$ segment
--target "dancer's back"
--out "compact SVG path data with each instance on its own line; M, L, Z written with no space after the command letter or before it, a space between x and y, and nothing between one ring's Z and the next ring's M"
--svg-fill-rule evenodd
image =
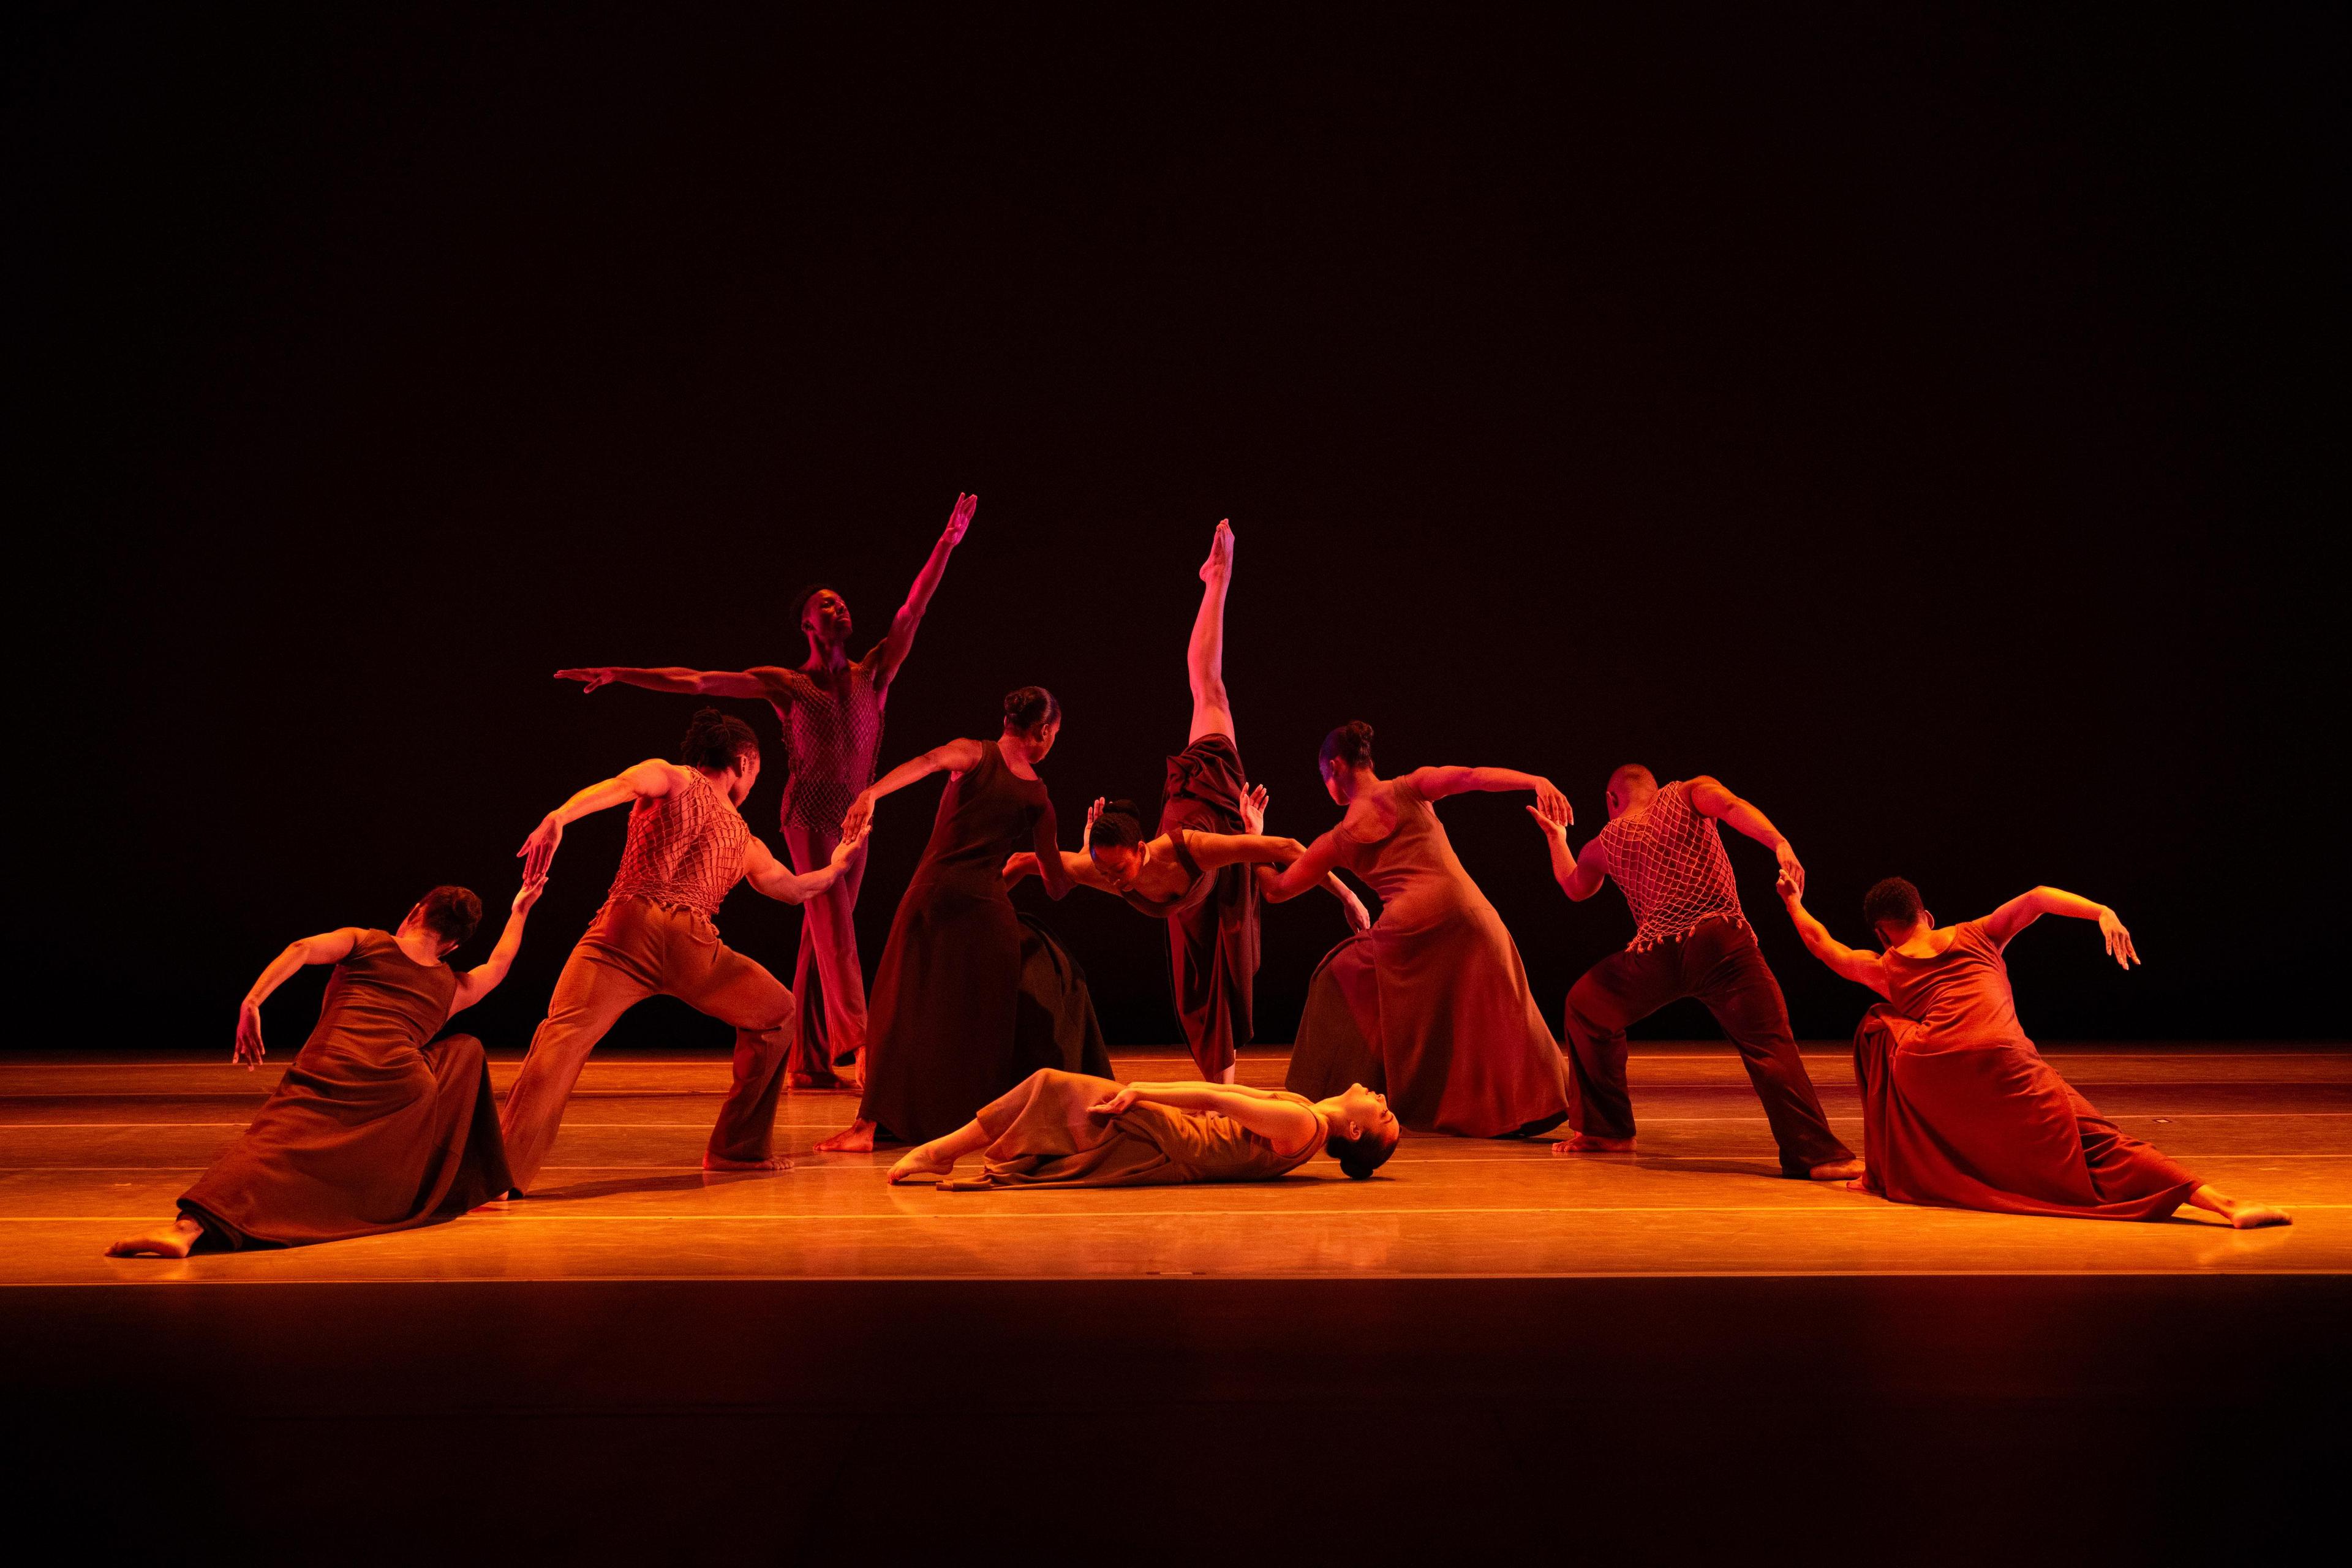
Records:
M698 770L682 767L669 794L638 800L630 813L626 841L607 902L635 897L666 907L688 909L711 918L741 874L751 833L747 823Z
M1373 931L1384 934L1398 934L1469 907L1488 908L1486 900L1455 856L1444 829L1429 803L1402 780L1388 780L1378 786L1395 826L1383 836L1371 838L1358 837L1346 822L1332 832L1340 865L1365 879L1380 896L1383 906ZM1358 818L1359 831L1375 824Z
M2002 951L1981 922L1972 921L1953 928L1951 943L1939 954L1915 957L1890 947L1881 957L1894 1007L1906 1017L1924 1026L1944 1044L1997 1044L2032 1046L2019 1021Z

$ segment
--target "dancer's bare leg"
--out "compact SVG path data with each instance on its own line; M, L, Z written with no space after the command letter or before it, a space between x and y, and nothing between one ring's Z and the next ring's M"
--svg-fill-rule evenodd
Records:
M1212 732L1234 737L1234 719L1222 674L1222 658L1224 606L1232 575L1234 539L1228 519L1216 525L1210 553L1198 573L1205 587L1188 647L1187 662L1193 705L1187 745Z
M814 1147L814 1152L871 1152L876 1147L877 1123L861 1119L844 1131L816 1143Z
M980 1122L974 1120L955 1132L917 1147L897 1161L887 1176L893 1185L921 1175L947 1176L961 1158L985 1147L992 1139Z
M2291 1217L2284 1212L2271 1206L2233 1199L2210 1185L2200 1185L2191 1194L2189 1202L2195 1206L2225 1217L2234 1228L2252 1228L2292 1224Z
M119 1258L154 1256L174 1258L186 1258L202 1234L202 1226L183 1213L165 1225L134 1237L116 1241L107 1249L106 1256Z

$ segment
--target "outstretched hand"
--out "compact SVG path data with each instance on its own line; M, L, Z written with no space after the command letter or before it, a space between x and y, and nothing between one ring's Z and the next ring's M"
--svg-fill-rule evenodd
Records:
M1002 868L1002 879L1008 890L1024 879L1032 875L1043 876L1035 851L1021 851L1009 857Z
M1096 823L1108 808L1107 797L1097 796L1089 806L1082 834L1080 855L1090 855L1091 831Z
M869 830L876 805L875 797L869 790L863 791L853 799L843 818L840 832L844 841L863 838Z
M839 866L850 859L863 847L871 829L871 810L865 820L857 824L852 832L845 818L843 831L830 857L830 864Z
M518 915L527 914L540 899L546 886L547 875L544 870L534 876L526 868L525 877L510 905L510 913Z
M2108 953L2126 970L2140 961L2129 933L2112 910L2103 909L2099 916L2098 924Z
M525 882L534 879L544 880L552 858L562 839L563 824L555 815L549 815L530 835L518 852L519 857L526 858Z
M1539 792L1537 803L1525 808L1546 835L1565 843L1566 828L1573 822L1572 814L1565 809L1565 801L1560 802L1562 809L1549 809L1549 804Z
M1538 777L1536 782L1536 792L1538 805L1544 807L1549 817L1557 818L1564 826L1574 822L1573 807L1563 793L1547 778Z
M942 542L951 547L961 542L966 532L976 510L978 499L977 494L960 493L942 533Z
M1239 811L1244 822L1245 833L1262 836L1270 796L1268 791L1261 785L1245 787L1240 795Z
M1119 1115L1139 1101L1142 1097L1137 1086L1121 1086L1115 1093L1105 1098L1089 1108L1093 1114Z
M1786 883L1790 890L1782 893L1784 899L1801 899L1805 885L1805 871L1790 844L1784 837L1774 848L1780 869L1776 883L1776 889Z
M1208 582L1218 576L1229 576L1232 569L1234 546L1234 536L1228 519L1220 521L1213 533L1211 552L1198 573L1202 582Z
M1793 909L1801 904L1802 894L1801 868L1793 877L1788 869L1782 869L1776 879L1775 890L1786 905Z
M262 1063L266 1055L258 1005L248 999L240 1004L232 1063L250 1071Z
M1338 892L1344 916L1352 934L1360 934L1370 930L1371 919L1369 910L1353 891L1342 886Z
M613 668L604 667L583 667L555 671L555 679L579 681L583 684L583 694L593 691L603 686L612 683L615 679Z

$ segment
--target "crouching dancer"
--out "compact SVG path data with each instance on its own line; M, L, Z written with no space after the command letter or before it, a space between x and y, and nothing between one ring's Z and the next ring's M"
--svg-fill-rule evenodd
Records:
M460 974L445 957L471 936L481 916L480 900L463 887L436 887L412 909L394 931L349 926L292 942L263 971L241 1005L232 1062L251 1070L265 1059L260 1006L299 967L334 964L315 1028L250 1126L178 1202L179 1215L155 1230L114 1243L108 1255L184 1258L192 1251L296 1246L409 1228L448 1219L497 1197L510 1185L482 1046L469 1035L434 1037L450 1016L479 1001L503 981L519 949L529 911L541 894L543 876L529 876L516 896L502 936L485 963Z
M1899 878L1882 880L1865 897L1864 912L1884 949L1874 954L1837 942L1802 904L1801 883L1784 874L1778 889L1807 949L1834 971L1888 999L1866 1014L1854 1038L1855 1067L1864 1100L1866 1173L1849 1185L1901 1202L2022 1214L2125 1220L2162 1220L2186 1202L2221 1215L2240 1228L2290 1223L2279 1210L2230 1198L2149 1145L2119 1131L2042 1059L2019 1023L2003 954L2009 941L2045 912L2096 921L2109 954L2125 969L2139 961L2129 934L2110 908L2046 886L2011 900L1982 919L1938 928L1912 884Z

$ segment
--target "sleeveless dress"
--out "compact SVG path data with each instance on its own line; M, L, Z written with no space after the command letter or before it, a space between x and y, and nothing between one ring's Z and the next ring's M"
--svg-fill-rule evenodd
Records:
M1300 1151L1281 1154L1267 1139L1223 1115L1143 1102L1117 1116L1096 1114L1089 1110L1121 1086L1104 1076L1043 1069L981 1110L977 1119L993 1140L982 1152L982 1176L939 1183L944 1190L1055 1186L1117 1186L1272 1180L1305 1165L1324 1149L1328 1134L1316 1136Z
M1051 936L1016 911L1003 882L1002 865L1016 850L1056 855L1055 814L1043 783L1013 773L994 742L984 742L980 762L944 790L929 843L897 911L870 997L867 1082L859 1114L895 1142L922 1142L960 1129L978 1110L1043 1067L1108 1074L1110 1065L1082 970Z
M2169 1216L2200 1184L2193 1174L2150 1146L2118 1131L2043 1060L2019 1024L2001 948L1979 921L1957 926L1950 947L1930 959L1883 954L1894 997L1866 1015L1854 1038L1855 1063L1864 1100L1866 1164L1870 1184L1895 1201L2023 1214L2127 1220L2159 1220Z
M179 1208L204 1226L203 1247L236 1249L300 1245L405 1229L456 1216L498 1196L511 1185L481 1044L469 1035L431 1038L448 1017L457 981L446 963L421 964L408 957L390 932L370 929L332 971L316 1026L249 1127L179 1200Z
M1337 1095L1354 1081L1385 1092L1403 1127L1478 1137L1532 1135L1559 1124L1569 1113L1564 1059L1529 991L1520 955L1499 917L1460 864L1430 804L1402 781L1386 781L1396 826L1385 837L1360 842L1337 826L1323 837L1338 849L1338 862L1370 882L1383 902L1378 921L1329 952L1314 975L1285 1087L1315 1100Z

